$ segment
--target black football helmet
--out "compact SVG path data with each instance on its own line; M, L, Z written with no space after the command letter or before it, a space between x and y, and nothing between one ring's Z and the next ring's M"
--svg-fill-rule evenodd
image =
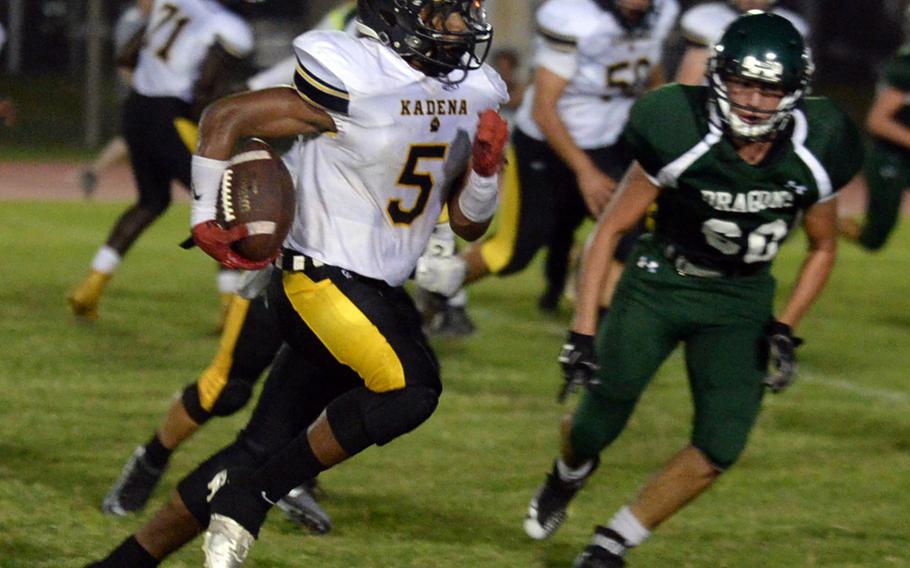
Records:
M458 83L466 77L467 72L481 67L489 52L494 31L487 19L482 0L357 0L358 31L387 45L425 74L450 83ZM458 14L464 22L464 29L454 30L448 29L446 25L453 14ZM461 75L450 76L451 71L462 71Z
M604 10L611 13L623 27L629 32L633 33L642 31L650 27L650 21L654 11L655 0L596 0L597 4ZM631 18L627 13L632 12Z

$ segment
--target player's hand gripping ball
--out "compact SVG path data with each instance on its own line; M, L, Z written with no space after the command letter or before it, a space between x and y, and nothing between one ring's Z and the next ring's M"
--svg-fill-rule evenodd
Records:
M473 146L472 154L474 172L483 177L489 177L498 172L503 163L503 153L508 137L508 124L497 112L491 109L487 109L480 113L479 123Z

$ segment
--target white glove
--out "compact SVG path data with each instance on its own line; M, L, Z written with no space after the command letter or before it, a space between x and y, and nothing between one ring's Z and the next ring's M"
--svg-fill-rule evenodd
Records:
M464 260L458 256L436 256L425 254L418 259L415 274L415 282L420 288L449 297L456 293L461 287L464 281L467 270L467 266Z
M245 271L238 282L237 290L237 294L243 298L248 300L252 300L259 296L267 286L271 277L273 266L268 266L262 269L250 271Z

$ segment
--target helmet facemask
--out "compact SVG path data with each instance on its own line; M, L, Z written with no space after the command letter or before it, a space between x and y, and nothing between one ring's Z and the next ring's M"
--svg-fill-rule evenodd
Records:
M489 52L493 35L493 30L487 19L482 0L391 0L384 2L366 0L366 4L384 6L379 11L379 26L367 21L361 9L361 31L385 43L425 74L450 83L460 83L470 70L480 69ZM462 71L460 75L450 78L451 71ZM385 27L379 31L375 27Z
M810 51L797 31L782 17L753 10L733 23L721 39L712 49L706 72L710 90L710 99L716 111L715 115L728 133L737 138L750 141L768 140L787 127L793 112L801 99L807 94L814 69ZM732 99L728 84L729 80L738 80L782 91L783 95L776 108L769 111L736 104ZM767 116L764 120L749 121L742 118L736 110L744 110L755 116ZM779 32L786 34L786 39L768 39L778 37Z

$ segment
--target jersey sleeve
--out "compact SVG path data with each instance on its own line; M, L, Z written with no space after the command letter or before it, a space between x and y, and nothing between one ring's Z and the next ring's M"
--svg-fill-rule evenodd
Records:
M239 58L243 58L247 56L252 52L254 45L254 37L251 27L242 19L230 13L222 13L215 17L216 35L216 41L229 53L235 57Z
M657 179L659 172L676 157L674 138L681 135L688 129L679 124L680 128L667 129L667 121L675 117L682 118L690 108L680 85L672 84L649 92L638 99L632 107L624 132L624 139L634 157L653 181Z
M809 141L808 147L818 156L830 179L832 192L830 196L822 196L820 202L831 198L855 176L859 173L862 167L864 155L862 138L858 128L852 120L832 103L826 100L824 104L824 111L811 127L823 129L823 135L818 138L818 142Z
M534 59L534 66L543 67L561 77L568 80L576 73L578 65L578 44L581 38L577 27L577 18L572 18L573 12L565 1L551 0L540 7L536 15L537 37Z
M717 14L711 14L716 11L713 5L709 4L702 4L694 7L686 11L683 15L680 21L680 27L682 35L689 44L694 46L707 48L718 39L718 31L722 31L723 27L716 22L717 18Z
M902 47L894 57L887 63L884 73L884 80L887 85L896 89L906 92L910 92L910 44Z
M491 65L485 64L481 67L493 89L491 109L497 110L509 101L509 95L507 86L497 71Z
M295 39L294 46L297 63L294 78L294 85L299 95L310 104L327 112L331 115L347 116L349 111L350 97L348 87L342 78L354 71L345 51L334 44L327 32L308 32Z

